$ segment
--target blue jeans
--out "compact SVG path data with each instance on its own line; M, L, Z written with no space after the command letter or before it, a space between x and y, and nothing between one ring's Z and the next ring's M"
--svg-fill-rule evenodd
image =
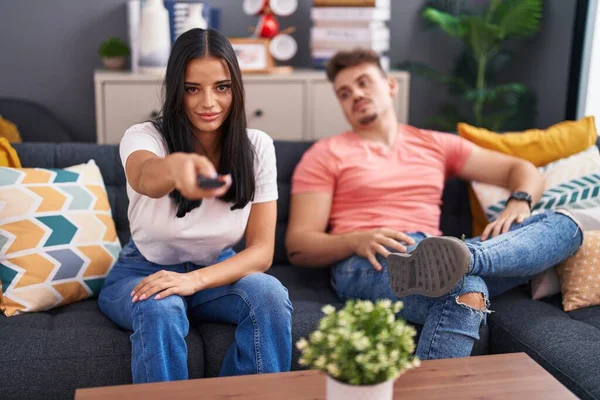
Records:
M383 268L381 272L376 271L366 259L355 256L335 264L332 273L332 287L343 300L355 298L371 300L387 299L404 301L404 308L399 315L413 323L422 324L423 328L415 354L422 360L470 356L475 340L479 340L480 325L486 322L487 309L479 310L459 302L458 297L468 293L483 293L487 305L488 299L528 281L535 275L560 263L575 253L582 243L583 235L576 223L565 215L549 211L531 217L520 224L513 224L510 232L482 242L479 238L467 239L467 246L471 252L470 271L447 295L436 298L414 295L398 298L391 289L385 257L377 256ZM417 243L427 237L422 233L408 233ZM408 253L414 250L416 245L408 247Z
M182 274L202 267L188 263L170 266L161 266L147 261L131 241L122 250L118 261L109 274L99 296L99 306L102 312L123 329L134 331L130 337L132 348L132 375L133 383L155 382L188 379L187 361L188 355L185 339L189 331L189 318L204 322L214 322L236 324L235 341L228 349L220 370L222 376L289 371L291 364L291 323L292 307L286 288L274 277L261 273L253 273L232 284L200 291L191 296L185 297L174 295L158 300L151 298L133 303L130 294L137 284L147 276L164 269ZM220 254L219 262L235 254L231 249Z

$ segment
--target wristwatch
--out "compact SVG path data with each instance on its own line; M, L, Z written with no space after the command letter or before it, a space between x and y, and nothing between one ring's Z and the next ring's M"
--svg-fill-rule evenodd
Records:
M528 204L530 211L532 208L532 198L530 194L529 193L520 191L516 191L511 194L507 201L507 203L512 200L522 201L526 201Z

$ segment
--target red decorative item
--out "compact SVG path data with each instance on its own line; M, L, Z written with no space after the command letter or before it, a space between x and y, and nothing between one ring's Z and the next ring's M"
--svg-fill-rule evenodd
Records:
M288 61L297 53L297 42L289 35L295 31L295 27L289 27L280 31L279 23L276 16L281 16L286 17L291 15L297 10L298 4L298 0L243 0L243 9L246 14L259 17L256 27L251 27L250 32L254 31L254 37L267 40L269 52L268 57L277 59L279 61Z
M266 13L260 16L256 30L256 36L258 37L270 39L277 35L279 32L279 24L277 20L273 14L269 13Z

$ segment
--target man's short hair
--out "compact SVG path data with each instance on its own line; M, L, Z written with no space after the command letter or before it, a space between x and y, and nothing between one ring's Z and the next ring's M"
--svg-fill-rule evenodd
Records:
M333 82L338 74L344 69L362 64L371 64L377 66L385 76L385 72L380 61L380 57L377 52L369 49L363 49L359 48L352 50L337 52L326 65L326 71L327 77L330 82Z

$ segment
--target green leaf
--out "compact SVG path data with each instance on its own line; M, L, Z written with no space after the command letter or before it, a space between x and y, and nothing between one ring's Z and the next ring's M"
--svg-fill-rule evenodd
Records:
M527 88L523 85L518 83L511 83L507 84L503 84L491 87L487 87L477 90L478 89L473 89L466 91L464 96L465 100L473 102L480 101L485 104L486 103L494 102L500 96L514 94L520 94L526 92Z
M493 23L499 26L502 37L526 36L535 33L539 30L543 10L542 0L504 0L497 8L493 14L492 19Z
M426 8L423 12L423 16L425 20L435 24L441 28L445 32L452 36L463 38L466 33L466 29L461 19L450 14L433 8Z
M112 37L102 43L101 44L98 50L98 54L102 57L122 57L130 55L130 50L128 46L125 42L120 39L116 37Z
M432 8L445 13L453 15L458 15L462 13L464 9L465 0L427 0L425 3L424 8Z
M488 56L488 54L502 41L501 33L501 29L495 25L487 22L479 16L469 16L464 18L464 24L466 28L466 33L463 38L464 42L472 51L476 57Z
M423 63L417 62L405 62L398 65L398 69L408 71L413 75L422 77L439 83L447 86L452 90L464 90L468 89L470 85L461 78L456 76L449 75L430 67Z

